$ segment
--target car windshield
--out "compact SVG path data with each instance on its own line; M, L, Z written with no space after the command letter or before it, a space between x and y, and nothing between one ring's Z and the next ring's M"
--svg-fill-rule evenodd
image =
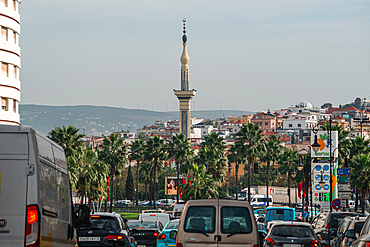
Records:
M100 217L98 218L91 218L91 225L89 229L94 230L103 230L112 231L116 231L118 230L117 223L114 218L107 218Z
M157 228L157 226L156 222L127 222L128 227L131 229L140 229L153 228Z
M184 223L184 228L185 232L191 232L210 233L214 233L215 231L215 214L216 210L214 206L192 206L188 208L188 209Z
M312 232L310 228L306 226L296 225L297 226L283 225L277 225L279 226L274 226L271 230L271 234L269 234L275 236L288 237L313 237Z
M166 228L167 229L178 229L179 223L179 221L172 221L170 222L169 222Z

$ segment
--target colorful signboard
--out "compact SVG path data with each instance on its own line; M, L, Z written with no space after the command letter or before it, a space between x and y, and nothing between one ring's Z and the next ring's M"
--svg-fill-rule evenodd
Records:
M177 177L165 177L165 194L168 195L177 195L176 182L177 184ZM180 176L180 185L182 184L182 180L183 180Z
M319 145L320 143L320 147L317 153L313 152L312 150L311 155L312 158L317 157L330 157L330 145L331 147L332 153L332 157L338 157L338 150L336 149L338 146L338 132L336 131L331 131L331 138L329 138L330 136L328 132L329 131L318 131L317 136L317 141ZM313 144L315 139L315 135L312 131L311 134L311 144Z

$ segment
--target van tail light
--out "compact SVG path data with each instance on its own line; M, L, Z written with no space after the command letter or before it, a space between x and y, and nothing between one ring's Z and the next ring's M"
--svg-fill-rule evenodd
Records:
M40 236L40 219L39 210L37 205L29 205L31 206L27 206L26 213L26 231L25 229L26 235L26 247L34 247L39 246Z
M152 234L154 235L152 236L158 237L159 233L158 232L156 232Z
M107 238L107 240L114 241L123 241L123 236L121 235L108 235Z
M274 245L274 243L273 239L269 238L268 236L265 240L267 245L272 246Z
M257 243L256 245L252 246L254 247L258 247Z
M318 239L314 239L311 243L311 246L313 247L317 247L319 243Z
M158 236L158 240L159 238L161 240L166 238L166 235L165 234L161 234Z
M176 243L176 247L182 247L184 246L180 243Z

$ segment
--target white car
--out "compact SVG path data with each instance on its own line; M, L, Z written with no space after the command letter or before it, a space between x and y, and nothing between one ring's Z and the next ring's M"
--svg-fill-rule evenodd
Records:
M171 220L170 215L166 213L143 213L138 216L138 220L145 221L160 221L164 227L170 220Z

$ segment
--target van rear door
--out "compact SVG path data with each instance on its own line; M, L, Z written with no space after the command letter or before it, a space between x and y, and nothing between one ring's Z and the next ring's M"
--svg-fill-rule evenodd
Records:
M258 242L258 232L256 223L252 209L247 202L239 202L231 200L220 200L219 204L218 221L219 225L218 230L219 230L218 235L219 236L218 243L218 247L245 246L254 247Z
M0 246L8 246L12 247L19 246L24 246L25 232L25 219L27 194L28 154L28 139L26 133L0 133Z

